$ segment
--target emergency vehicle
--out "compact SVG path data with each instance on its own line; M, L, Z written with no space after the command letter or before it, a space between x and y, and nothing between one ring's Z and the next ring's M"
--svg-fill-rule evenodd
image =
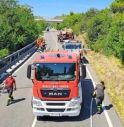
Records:
M72 41L69 40L65 42L64 42L62 46L63 50L66 50L67 51L76 53L78 55L83 56L83 47L82 42L81 42L74 40L70 40Z
M68 30L60 31L58 35L57 34L58 38L58 42L64 42L62 41L70 39L73 40L74 38L74 34L72 30L70 29L66 29Z
M39 53L36 57L33 63L27 67L27 78L32 79L33 85L33 97L32 102L33 112L35 116L77 116L80 114L82 103L83 103L82 90L81 78L85 78L86 76L86 70L85 65L81 65L80 60L76 53L70 53L66 51L57 51L53 52L49 52Z

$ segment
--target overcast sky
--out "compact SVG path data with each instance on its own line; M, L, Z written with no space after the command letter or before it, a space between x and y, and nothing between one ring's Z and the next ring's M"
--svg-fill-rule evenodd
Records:
M73 12L85 12L89 9L91 8L95 8L100 10L101 9L105 9L103 8L109 7L109 6L112 2L114 0L18 0L20 4L26 4L30 6L31 7L34 14L36 16L51 17L58 16L63 14L67 14L72 11Z

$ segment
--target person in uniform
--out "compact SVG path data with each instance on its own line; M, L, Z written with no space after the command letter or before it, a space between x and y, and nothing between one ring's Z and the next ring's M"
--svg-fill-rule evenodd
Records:
M97 113L98 114L100 114L102 111L102 103L104 99L104 95L105 85L103 81L102 80L99 84L98 83L94 89L93 93L93 97L97 98L96 99Z
M14 99L12 95L13 93L13 89L17 90L16 89L16 83L14 78L10 72L8 78L7 77L5 81L4 81L6 89L7 89L8 96L7 105L8 106Z

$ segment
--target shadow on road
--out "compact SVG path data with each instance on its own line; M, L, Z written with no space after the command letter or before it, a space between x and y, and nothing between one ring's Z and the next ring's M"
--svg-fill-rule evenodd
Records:
M22 98L14 100L11 104L13 104L17 103L21 101L24 101L25 99L26 98Z
M82 111L80 115L81 120L85 120L91 117L89 116L91 115L95 115L97 110L96 109L96 103L95 99L93 99L92 110L92 114L90 114L91 106L92 94L94 89L93 84L91 79L84 79L82 82L82 87L84 102L84 108L83 106Z
M97 110L96 101L97 100L93 99L93 108L92 115L96 114ZM104 106L103 109L100 114L103 113L104 110L109 110L114 106L111 104L107 105L109 106Z
M103 108L103 112L105 110L109 110L114 106L111 104L107 105L109 106L104 106Z
M93 85L91 80L89 79L86 79L82 80L82 88L84 103L82 106L81 112L79 116L77 117L47 117L49 116L43 117L38 117L38 120L41 121L47 121L62 122L67 122L71 121L75 122L78 121L82 121L90 118L90 110L91 98L92 100L91 94L93 90ZM92 115L96 114L96 110L94 107ZM95 100L94 103L93 105L95 105Z
M97 108L96 103L95 99L94 98L93 103L93 115L96 114L97 110L96 106ZM111 104L107 105L109 106L104 106L103 109L100 114L104 112L104 110L109 110L114 106Z
M92 116L96 114L97 110L96 101L94 97L92 105Z

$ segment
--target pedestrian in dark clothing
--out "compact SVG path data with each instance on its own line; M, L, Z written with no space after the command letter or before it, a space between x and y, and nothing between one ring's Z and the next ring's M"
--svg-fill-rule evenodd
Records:
M97 112L99 115L102 111L102 103L104 99L104 94L105 86L103 81L101 81L100 84L97 84L94 90L93 95L96 99Z
M5 83L5 86L7 90L8 95L7 106L11 103L14 99L12 95L13 93L13 89L17 90L16 89L16 83L14 78L10 73L8 78L6 78L6 79L4 83Z

